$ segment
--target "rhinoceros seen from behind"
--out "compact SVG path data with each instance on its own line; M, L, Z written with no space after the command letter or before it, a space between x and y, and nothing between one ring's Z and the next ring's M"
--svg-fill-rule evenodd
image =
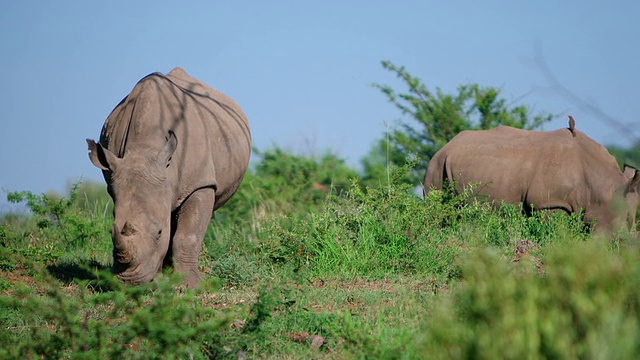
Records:
M183 274L185 286L195 286L199 282L198 257L212 212L221 206L234 194L241 182L247 168L251 149L251 139L247 119L238 105L228 97L190 76L182 68L175 68L166 75L153 73L140 80L129 94L118 104L105 121L98 144L88 138L89 156L93 164L101 169L114 203L114 221L111 231L114 246L113 255L113 270L124 283L139 284L152 280L165 264L173 264L176 271Z
M459 189L471 183L478 183L477 192L495 203L522 204L524 213L530 214L531 210L563 210L569 214L584 209L584 221L589 224L596 224L596 230L615 230L625 222L631 229L635 224L635 216L638 203L637 188L640 182L640 171L626 165L623 173L612 155L602 146L575 128L571 116L569 128L547 132L531 131L502 126L490 130L464 131L457 135L433 156L429 163L424 182L425 196L432 189L442 189L445 182L456 182Z

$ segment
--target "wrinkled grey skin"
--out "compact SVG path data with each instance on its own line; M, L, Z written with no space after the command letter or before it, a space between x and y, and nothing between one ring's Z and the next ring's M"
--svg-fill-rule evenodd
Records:
M150 74L138 82L131 92L111 113L103 125L99 145L87 138L90 158L93 164L102 170L109 192L114 202L114 222L111 230L114 247L114 271L123 282L136 285L152 280L165 264L173 264L175 270L184 274L184 284L191 287L196 286L200 280L197 262L203 239L213 211L221 206L235 193L247 169L251 148L251 138L247 120L242 111L233 100L188 75L180 68L175 68L165 76L159 73Z
M591 224L596 223L596 231L601 232L615 230L626 223L629 228L634 227L638 198L637 188L640 181L640 171L625 165L624 174L619 168L616 161L605 148L574 128L574 123L570 120L570 128L550 132L528 131L504 126L482 131L463 131L436 153L429 163L424 182L425 196L433 189L441 189L444 183L456 180L458 187L466 187L470 182L479 184L477 192L498 203L523 204L523 211L529 215L532 207L536 210L559 210L571 213L584 209L584 222Z

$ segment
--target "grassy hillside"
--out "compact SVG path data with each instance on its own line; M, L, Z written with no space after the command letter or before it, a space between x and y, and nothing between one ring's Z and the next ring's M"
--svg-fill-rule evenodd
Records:
M408 186L396 184L406 170L400 169L390 176L391 184L371 189L328 176L325 169L339 167L331 157L304 167L305 178L290 181L278 166L279 173L249 173L237 196L212 221L199 262L205 281L196 292L180 288L178 277L169 271L151 284L137 287L121 286L108 271L112 246L109 233L108 203L91 202L76 188L68 199L27 193L12 193L13 199L27 201L34 214L27 217L6 216L0 230L0 358L44 357L49 358L342 358L634 358L640 351L640 271L638 237L634 234L614 234L611 239L592 238L577 216L553 214L525 218L511 205L494 212L485 204L466 201L468 193L456 197L433 191L426 200L418 199ZM290 177L302 172L292 168Z

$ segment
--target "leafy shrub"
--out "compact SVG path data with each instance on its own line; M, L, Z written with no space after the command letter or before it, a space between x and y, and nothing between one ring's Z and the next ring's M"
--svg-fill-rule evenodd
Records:
M357 177L357 172L346 165L343 160L330 153L326 153L318 157L297 155L279 148L275 147L262 152L253 150L259 159L247 172L240 187L232 199L216 212L216 217L222 219L255 227L275 216L286 215L297 218L306 216L308 212L320 210L328 193L338 194L350 186L350 180Z
M640 349L640 292L637 285L640 280L640 266L637 261L639 250L631 248L626 253L613 253L600 243L591 242L560 245L549 249L544 255L542 277L530 261L509 262L495 250L485 248L462 262L462 281L450 296L444 297L434 309L426 327L425 334L418 339L424 352L442 358L634 358Z
M14 331L0 333L0 358L25 358L30 356L52 358L160 358L203 357L200 345L228 321L227 317L214 309L202 305L194 291L176 293L175 289L180 279L163 279L144 286L132 287L123 286L112 274L102 272L97 274L98 281L79 283L79 294L67 294L52 277L43 276L47 279L39 291L19 285L13 290L13 296L0 296L0 304L3 309L11 309L22 318L20 325L11 324ZM103 292L92 290L106 287L113 290ZM2 326L7 327L8 318L2 318Z
M259 270L254 262L251 261L250 256L240 253L232 253L212 259L212 265L208 270L210 275L222 281L225 286L236 287L255 283L259 275Z
M295 226L288 228L275 226L276 233L273 237L275 245L289 249L288 257L304 259L315 276L365 276L375 278L383 277L389 274L425 272L430 273L435 272L446 276L452 259L458 251L455 244L446 244L446 240L433 235L439 232L440 215L435 219L431 216L434 203L424 202L414 195L408 185L395 185L395 180L408 170L404 168L393 171L394 183L388 187L361 189L355 181L343 196L332 196L327 199L324 209L320 212L311 214Z
M14 203L25 202L34 217L35 227L25 227L23 236L14 236L9 246L16 251L24 252L31 248L39 252L44 249L53 248L52 252L59 253L67 251L77 251L98 246L108 251L108 246L110 242L107 230L109 226L109 219L102 214L88 211L79 197L78 190L78 183L72 187L69 197L46 195L47 194L36 195L28 191L8 193L7 197L8 201Z

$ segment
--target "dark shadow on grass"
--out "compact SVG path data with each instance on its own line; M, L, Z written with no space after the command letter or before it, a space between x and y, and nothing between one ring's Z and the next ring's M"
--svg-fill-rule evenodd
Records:
M107 292L112 290L109 286L102 284L102 281L95 275L98 273L110 273L111 268L100 263L92 259L88 264L66 263L53 264L47 266L47 271L55 278L64 284L68 285L87 280L93 285L94 291L99 292Z

